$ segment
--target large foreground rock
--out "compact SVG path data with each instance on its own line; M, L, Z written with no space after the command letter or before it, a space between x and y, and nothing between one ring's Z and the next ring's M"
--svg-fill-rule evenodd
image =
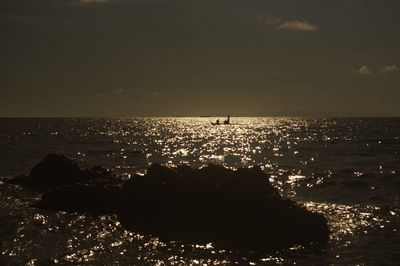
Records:
M96 214L113 213L118 215L122 223L129 229L146 234L151 234L167 240L178 240L188 243L208 243L212 242L218 246L226 248L260 250L271 250L285 248L298 244L306 244L312 242L324 242L328 240L329 232L326 219L321 214L313 213L287 199L282 198L277 191L270 183L264 172L259 167L238 169L236 172L217 165L210 165L198 170L185 166L170 169L156 164L149 167L147 174L143 176L134 176L119 187L105 186L99 182L84 183L81 176L79 184L73 184L78 172L70 168L71 177L65 172L60 174L63 186L57 187L44 193L39 206L44 209L91 213ZM41 175L31 174L28 178L32 178L30 184L44 180L48 181L48 177L57 175L50 166L51 174L47 174L42 167Z
M211 242L224 247L246 249L276 249L289 247L298 244L304 244L317 241L327 241L329 234L329 230L326 219L322 215L310 212L289 200L282 198L276 190L269 182L268 178L260 168L244 168L233 171L220 166L210 165L199 170L195 170L189 167L180 167L172 169L153 164L148 170L147 175L135 177L126 183L123 189L125 202L131 207L122 208L118 213L123 223L129 228L160 236L167 239L178 239L191 243L206 243Z

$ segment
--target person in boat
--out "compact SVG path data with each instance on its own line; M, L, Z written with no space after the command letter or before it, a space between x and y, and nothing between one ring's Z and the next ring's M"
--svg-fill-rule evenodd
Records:
M225 121L224 119L224 124L230 124L230 117L229 115Z
M218 118L216 121L216 124L220 124L220 120Z

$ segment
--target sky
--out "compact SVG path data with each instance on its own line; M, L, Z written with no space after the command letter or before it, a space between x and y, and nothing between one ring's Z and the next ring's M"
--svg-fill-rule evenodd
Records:
M100 117L232 115L237 116L400 116L400 1L396 0L214 0L0 0L0 117Z

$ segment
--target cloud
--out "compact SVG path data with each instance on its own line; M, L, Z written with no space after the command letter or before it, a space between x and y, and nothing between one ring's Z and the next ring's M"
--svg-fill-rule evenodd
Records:
M278 29L284 30L301 31L310 32L319 30L319 26L313 24L309 22L302 20L285 20L267 17L267 18L261 16L260 19L263 23L274 27Z
M109 3L112 0L73 0L72 3L72 4L83 5L101 4Z
M395 64L391 65L388 65L383 67L380 71L381 74L388 74L390 73L399 71L399 67Z
M306 21L295 20L293 21L285 21L278 25L277 28L280 29L288 30L303 31L316 31L320 28L319 27Z
M367 67L369 66L363 65L358 69L354 72L360 75L371 75L372 73L372 71Z
M259 17L259 21L264 24L269 25L275 26L281 24L282 22L282 20L280 19L272 18L267 16L263 16L263 15Z
M103 97L110 96L114 94L121 94L125 91L122 89L117 89L119 90L115 90L108 93L99 93L98 92L97 97Z

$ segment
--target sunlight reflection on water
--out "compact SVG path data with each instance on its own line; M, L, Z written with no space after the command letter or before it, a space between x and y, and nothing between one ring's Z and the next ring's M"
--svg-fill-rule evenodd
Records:
M377 123L369 120L308 119L288 118L232 118L233 125L211 126L212 118L145 118L141 119L112 119L28 121L18 131L14 125L3 138L1 144L4 151L1 168L5 170L4 175L17 175L28 171L34 162L49 152L61 152L79 161L84 166L98 164L111 168L125 180L136 174L144 174L149 163L156 162L171 166L185 164L194 167L201 167L209 163L218 163L233 170L245 166L259 165L270 177L270 181L284 195L304 204L310 210L323 213L328 219L332 232L330 244L324 254L319 255L305 247L295 247L291 250L265 255L253 261L251 254L244 258L229 251L216 249L212 246L183 246L177 242L164 243L153 237L139 235L124 229L115 216L103 216L99 218L83 215L61 213L53 214L28 207L38 197L15 187L11 187L1 180L1 208L8 212L0 222L2 227L6 229L1 252L3 256L16 258L32 265L47 263L77 263L116 262L122 264L204 264L216 265L234 262L284 264L302 263L313 264L352 263L355 254L364 252L369 238L383 245L382 233L398 236L399 200L398 181L400 170L399 143L398 134L400 127L398 122ZM394 123L393 130L387 130L387 123ZM387 246L381 246L379 252L391 249ZM364 263L371 258L366 254Z

